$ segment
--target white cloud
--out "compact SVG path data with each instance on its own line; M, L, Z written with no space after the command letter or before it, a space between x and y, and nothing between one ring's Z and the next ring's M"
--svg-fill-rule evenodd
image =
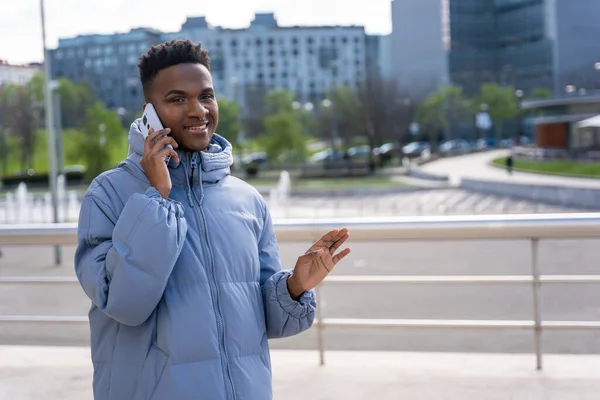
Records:
M206 16L211 24L235 28L247 27L255 12L275 12L280 25L365 25L369 33L387 33L391 32L390 9L390 0L370 0L366 2L357 0L176 0L104 0L100 1L78 0L46 0L46 27L48 47L53 48L57 46L59 37L73 37L80 34L126 32L133 27L145 26L167 31L177 31L188 16ZM23 63L42 60L42 44L39 7L39 0L5 0L0 8L0 59L5 59L12 63Z

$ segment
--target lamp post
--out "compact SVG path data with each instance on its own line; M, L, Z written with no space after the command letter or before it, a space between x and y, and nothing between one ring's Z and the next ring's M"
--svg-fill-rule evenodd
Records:
M327 109L330 114L331 118L331 139L332 150L335 154L336 146L336 127L335 118L333 110L334 105L332 101L328 99L324 99L321 103L323 107Z
M42 30L42 40L44 56L45 86L44 94L45 96L45 110L46 128L48 135L48 148L50 165L49 172L49 183L51 194L53 222L58 224L57 177L57 167L56 144L56 140L54 128L52 88L49 51L46 46L45 15L44 8L44 0L40 0L40 7ZM55 265L60 265L61 262L60 247L55 246Z

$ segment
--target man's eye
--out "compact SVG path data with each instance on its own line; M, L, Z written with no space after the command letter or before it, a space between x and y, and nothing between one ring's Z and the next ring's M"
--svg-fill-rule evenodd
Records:
M212 99L214 98L214 95L210 94L207 94L203 95L199 98L203 100Z
M173 102L182 102L186 100L182 97L177 97L175 98L174 98L170 101Z

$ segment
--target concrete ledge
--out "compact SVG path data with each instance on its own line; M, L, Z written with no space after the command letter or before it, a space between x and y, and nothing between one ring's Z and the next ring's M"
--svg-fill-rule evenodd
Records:
M460 183L460 187L467 190L494 195L508 196L514 198L574 208L590 210L600 210L600 189L579 187L556 186L550 185L533 185L529 184L482 180L467 178L463 178Z
M440 182L448 182L450 177L426 172L421 169L417 167L417 168L411 166L408 170L407 174L411 177L422 179L435 181Z
M475 399L502 400L513 398L532 400L552 399L571 400L596 399L600 390L600 356L549 355L544 357L545 367L543 372L534 371L535 357L531 354L519 355L434 353L367 352L326 352L326 366L318 366L318 353L314 351L283 351L273 350L272 354L274 399L299 400L314 399L329 400L456 399ZM92 369L88 347L50 347L0 346L0 398L26 400L72 400L91 399Z

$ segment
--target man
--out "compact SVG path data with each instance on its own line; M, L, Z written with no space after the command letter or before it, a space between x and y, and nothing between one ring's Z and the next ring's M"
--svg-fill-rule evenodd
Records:
M292 272L282 270L271 218L262 197L253 187L231 176L232 150L228 140L214 133L218 123L218 110L207 51L189 41L171 41L152 48L140 58L139 71L146 101L155 107L166 130L151 133L144 142L137 120L132 124L129 136L130 154L117 168L102 174L93 181L84 198L80 214L75 267L79 282L93 303L89 312L95 399L123 400L182 400L191 399L264 400L272 398L271 369L267 339L291 336L307 330L313 322L316 302L313 290L350 250L336 251L349 238L347 229L330 231L300 257Z

